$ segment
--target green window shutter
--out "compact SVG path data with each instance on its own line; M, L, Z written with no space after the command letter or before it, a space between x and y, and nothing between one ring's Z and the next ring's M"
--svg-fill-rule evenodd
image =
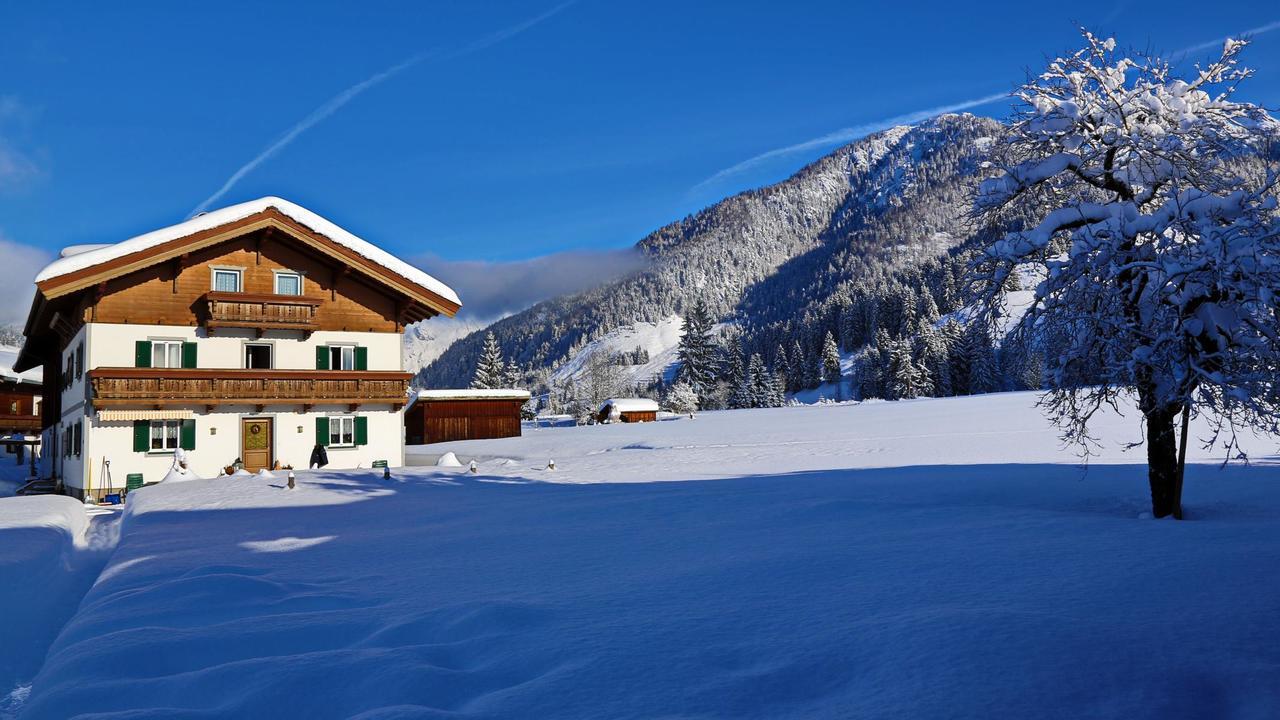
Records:
M316 417L316 444L325 447L329 446L329 422L327 417L323 416Z
M135 341L135 366L140 368L151 367L152 362L151 351L151 342L144 340Z
M182 342L182 367L186 369L193 369L197 367L197 344L194 342Z
M189 451L196 449L196 428L194 419L184 419L181 423L179 440L181 449Z
M367 422L367 417L363 416L358 416L354 418L355 439L355 445L360 446L367 445L367 437L368 433Z
M316 348L316 369L321 370L329 370L329 351L327 346L321 345Z
M354 355L355 369L359 371L363 371L367 370L367 348L362 346L357 346L354 350Z
M133 423L133 450L136 452L147 452L150 448L150 425L149 421L143 420L135 420Z

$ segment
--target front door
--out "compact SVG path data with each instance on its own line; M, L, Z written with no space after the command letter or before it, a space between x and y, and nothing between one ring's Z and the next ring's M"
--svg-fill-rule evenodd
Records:
M272 419L242 419L242 459L245 469L251 472L256 472L262 468L272 468Z

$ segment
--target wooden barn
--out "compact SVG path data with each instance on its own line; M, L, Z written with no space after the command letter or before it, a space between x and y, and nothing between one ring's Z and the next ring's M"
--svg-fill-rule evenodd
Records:
M659 407L656 401L644 398L612 398L605 401L601 406L597 414L597 421L602 423L611 422L631 423L636 422L651 422L656 421Z
M406 445L417 445L458 440L512 437L521 435L521 407L531 398L528 391L512 389L449 389L420 391L412 398L404 414Z

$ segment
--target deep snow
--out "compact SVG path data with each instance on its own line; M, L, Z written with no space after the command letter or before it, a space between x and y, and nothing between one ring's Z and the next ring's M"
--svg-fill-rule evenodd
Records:
M1136 420L1107 417L1097 427L1109 446L1084 474L1023 393L972 398L722 412L647 424L528 430L525 437L421 447L422 456L453 450L465 467L399 469L389 483L377 472L300 472L295 492L278 480L244 477L148 487L132 497L121 540L106 569L54 643L25 706L27 718L62 718L94 713L149 717L506 717L959 717L1275 717L1280 711L1280 576L1280 475L1273 438L1252 441L1255 465L1219 470L1216 458L1193 450L1187 488L1188 522L1147 520L1142 455L1116 449L1139 434Z

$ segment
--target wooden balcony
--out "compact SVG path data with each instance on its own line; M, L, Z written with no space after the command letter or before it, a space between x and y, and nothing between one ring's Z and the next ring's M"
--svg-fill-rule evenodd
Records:
M37 435L42 431L40 415L24 415L0 414L0 434L24 433Z
M398 407L406 402L411 373L387 371L122 368L95 368L87 373L92 389L94 407L132 406L153 407L177 405L204 405L209 408L219 405L300 405L306 408L316 405L340 405L389 404Z
M306 336L318 328L317 311L322 301L301 296L211 291L202 296L207 308L202 316L205 327L211 331L217 328L246 328L258 330L259 338L266 329L302 330Z

